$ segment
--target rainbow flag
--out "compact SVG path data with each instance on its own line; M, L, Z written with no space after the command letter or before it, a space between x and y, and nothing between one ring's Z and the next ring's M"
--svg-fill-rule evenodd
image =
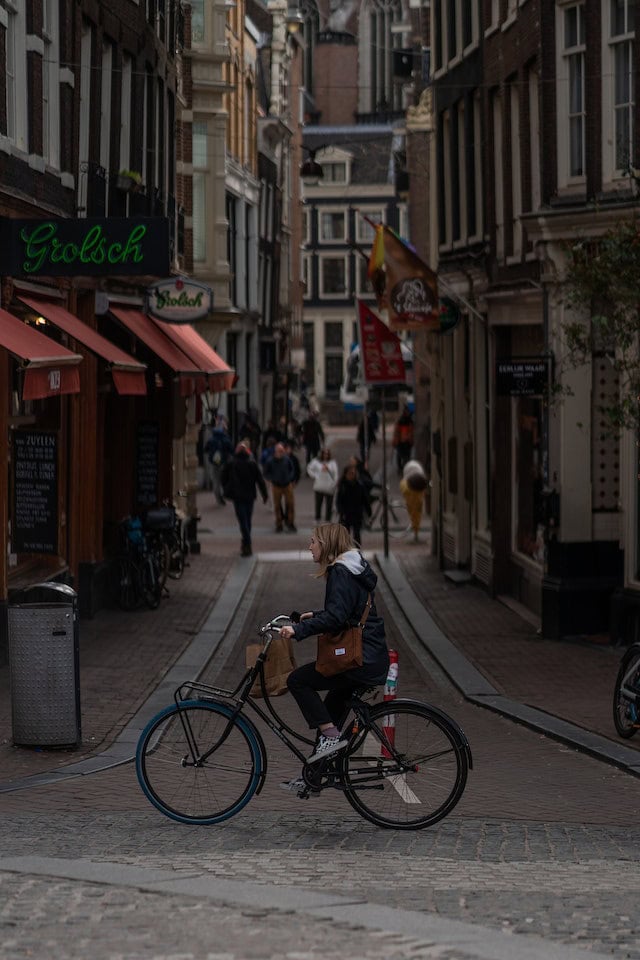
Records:
M389 317L390 329L427 329L440 330L440 310L438 300L437 275L388 225L377 224L368 267L368 275L375 292L379 309L387 309Z

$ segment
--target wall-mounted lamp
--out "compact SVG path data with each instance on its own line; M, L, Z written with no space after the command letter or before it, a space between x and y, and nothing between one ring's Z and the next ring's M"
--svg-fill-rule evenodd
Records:
M321 164L315 160L316 151L303 146L303 149L307 150L309 154L308 158L300 165L300 176L304 184L311 186L317 184L319 180L323 178L324 174L323 168Z
M299 9L297 3L290 2L288 5L286 17L286 24L287 30L291 33L296 33L301 30L304 24L304 18Z

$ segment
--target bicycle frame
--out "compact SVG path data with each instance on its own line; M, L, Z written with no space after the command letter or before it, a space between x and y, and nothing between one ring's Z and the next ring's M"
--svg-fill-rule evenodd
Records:
M250 707L301 763L305 768L308 758L287 735L286 731L300 741L310 745L312 741L299 734L286 724L277 713L268 696L264 681L264 665L273 637L268 637L255 665L247 670L233 691L227 689L196 681L183 684L174 692L174 698L191 755L192 766L202 766L206 761L227 739L245 705ZM194 692L202 694L204 699L220 700L234 705L223 731L214 743L201 754L190 726L187 712L180 711L181 702L190 700ZM395 776L414 769L414 765L406 763L396 750L393 741L389 740L381 725L371 720L369 705L358 697L354 697L348 702L355 715L352 726L352 733L362 728L370 731L380 743L388 761L394 761L384 773L385 777ZM263 758L263 776L256 792L259 793L266 777L267 767L267 755L262 735L252 724ZM259 676L268 713L260 707L250 693L254 683ZM380 782L380 771L373 772L369 765L356 772L363 775L360 781L363 786L369 782ZM335 783L336 779L340 779L339 770L330 771L322 770L322 776L331 771L332 777L327 784L318 784L318 790Z

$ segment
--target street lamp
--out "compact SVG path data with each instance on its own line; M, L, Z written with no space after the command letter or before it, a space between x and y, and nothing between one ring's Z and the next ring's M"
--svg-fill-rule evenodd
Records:
M304 18L298 7L297 3L291 1L288 5L286 17L286 25L289 33L296 33L301 30L304 24Z
M319 180L323 178L324 174L323 167L315 158L317 151L303 145L303 149L307 151L309 155L307 159L300 165L300 177L305 185L310 186L317 184Z

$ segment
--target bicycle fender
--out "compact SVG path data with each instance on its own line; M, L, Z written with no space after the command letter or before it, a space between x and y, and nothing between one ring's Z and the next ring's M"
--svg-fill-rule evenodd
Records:
M397 698L390 702L394 705L407 705L419 707L426 707L440 718L445 723L451 727L453 732L459 741L459 745L466 755L469 769L473 769L473 759L469 743L465 734L457 722L450 717L447 713L431 704L409 698ZM375 704L375 709L384 712L385 703Z

